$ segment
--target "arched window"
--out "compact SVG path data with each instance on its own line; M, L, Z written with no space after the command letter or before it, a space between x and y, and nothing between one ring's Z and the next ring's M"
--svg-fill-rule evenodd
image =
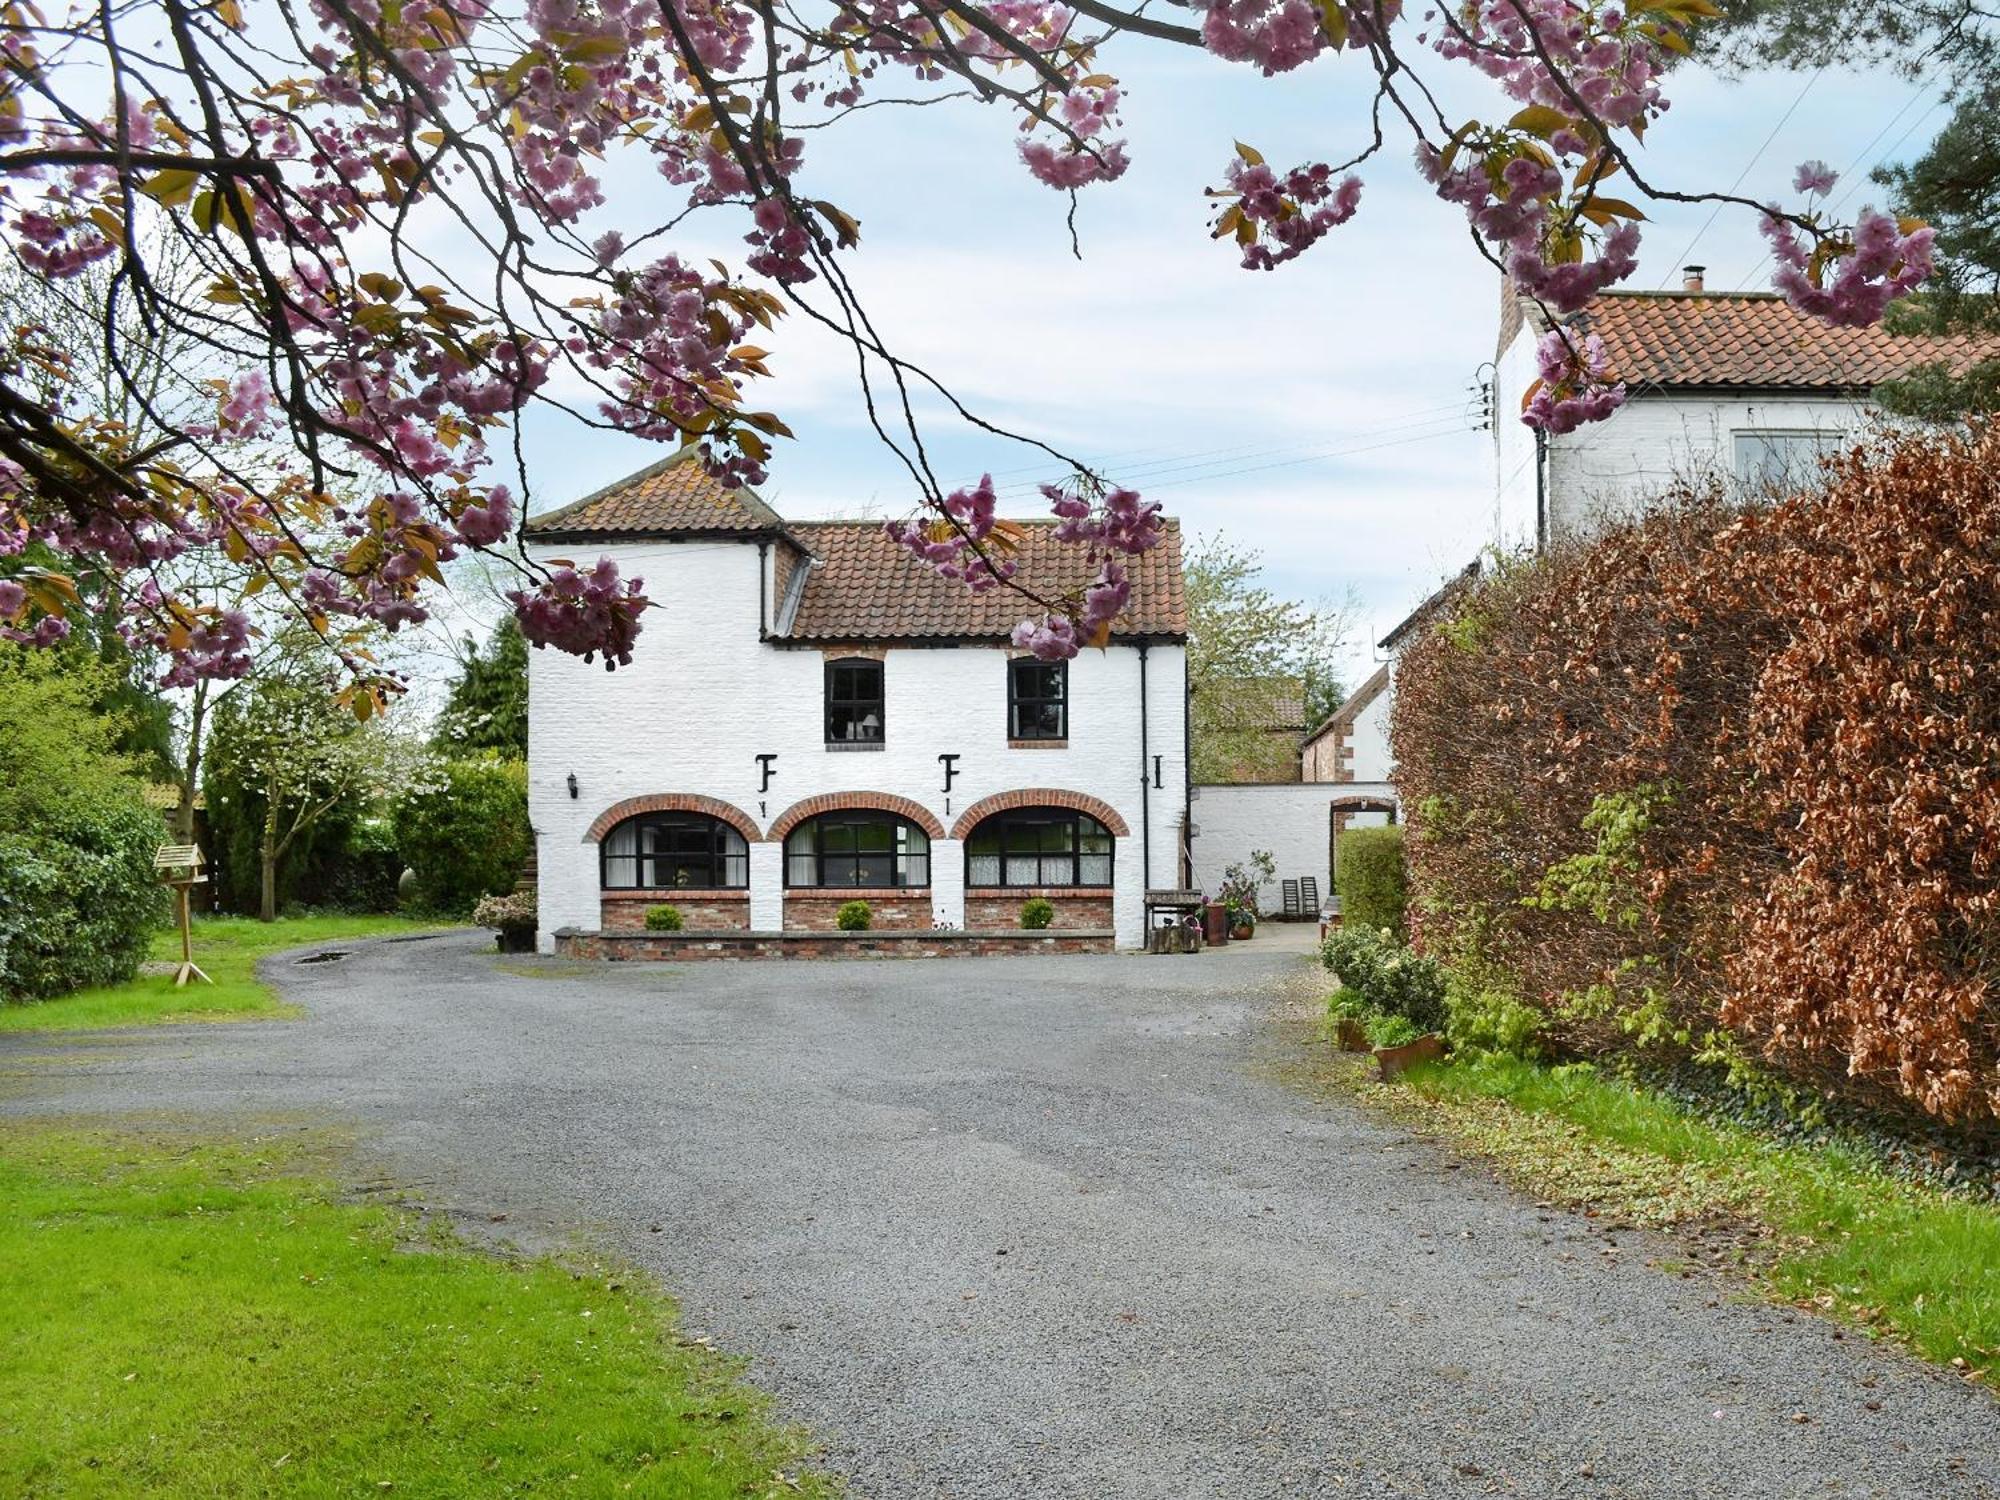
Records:
M697 812L645 813L617 824L600 844L601 884L606 889L746 888L748 883L748 850L743 834L727 823Z
M1111 886L1114 838L1102 823L1086 814L1061 808L1026 808L998 813L982 821L966 840L967 884L974 887L1025 886Z
M928 836L922 828L891 813L867 810L828 812L801 823L785 839L786 884L791 887L927 887L930 883Z

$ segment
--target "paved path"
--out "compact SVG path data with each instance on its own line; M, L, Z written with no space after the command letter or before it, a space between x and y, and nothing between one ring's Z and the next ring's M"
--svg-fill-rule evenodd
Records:
M341 962L283 970L308 1020L177 1028L76 1041L0 1038L0 1109L299 1112L357 1119L378 1165L476 1221L505 1212L510 1227L574 1225L655 1271L682 1297L690 1325L753 1357L753 1375L823 1436L860 1497L1067 1500L1510 1494L1539 1497L2000 1496L2000 1410L1987 1395L1799 1315L1735 1300L1726 1284L1650 1270L1636 1234L1615 1255L1583 1220L1542 1211L1346 1106L1302 1095L1277 1076L1290 1039L1272 1013L1311 978L1298 951L1271 937L1198 958L1048 958L916 962L589 967L546 978L505 971L472 935L364 945ZM17 1061L74 1048L89 1067Z

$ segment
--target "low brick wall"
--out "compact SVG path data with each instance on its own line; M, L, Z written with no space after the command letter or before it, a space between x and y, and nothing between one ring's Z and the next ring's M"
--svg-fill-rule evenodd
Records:
M1108 887L974 888L965 892L964 920L967 930L983 931L1019 929L1021 908L1030 898L1048 899L1055 912L1051 930L1109 929L1114 926L1112 889Z
M789 888L785 891L782 920L785 931L836 931L836 916L840 907L853 900L866 901L871 909L871 930L931 930L934 920L930 888Z
M672 905L682 913L685 928L706 930L725 929L749 929L749 894L747 890L674 890L604 892L601 898L601 928L607 931L643 931L646 912L655 905Z
M559 931L556 935L556 953L569 958L615 961L690 961L772 959L881 959L1114 952L1114 933L1108 929L1092 931L1045 932L875 931L849 933L717 931L684 931L680 933Z

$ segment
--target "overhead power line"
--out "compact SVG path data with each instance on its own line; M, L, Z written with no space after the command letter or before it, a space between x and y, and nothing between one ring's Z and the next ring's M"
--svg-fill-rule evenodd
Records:
M1827 65L1822 64L1807 80L1728 189L1730 196L1737 192L1823 74ZM1675 275L1690 261L1694 251L1716 221L1725 204L1718 202L1694 236L1676 258L1655 290L1664 290Z

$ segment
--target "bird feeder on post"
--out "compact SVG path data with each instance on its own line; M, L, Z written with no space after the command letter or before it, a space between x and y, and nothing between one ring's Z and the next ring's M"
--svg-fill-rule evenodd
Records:
M212 984L213 980L193 962L191 952L191 888L197 884L206 883L207 877L201 872L204 861L198 846L192 844L183 846L169 844L159 847L153 864L163 883L175 889L182 946L182 959L175 974L175 988L184 987L194 976Z

